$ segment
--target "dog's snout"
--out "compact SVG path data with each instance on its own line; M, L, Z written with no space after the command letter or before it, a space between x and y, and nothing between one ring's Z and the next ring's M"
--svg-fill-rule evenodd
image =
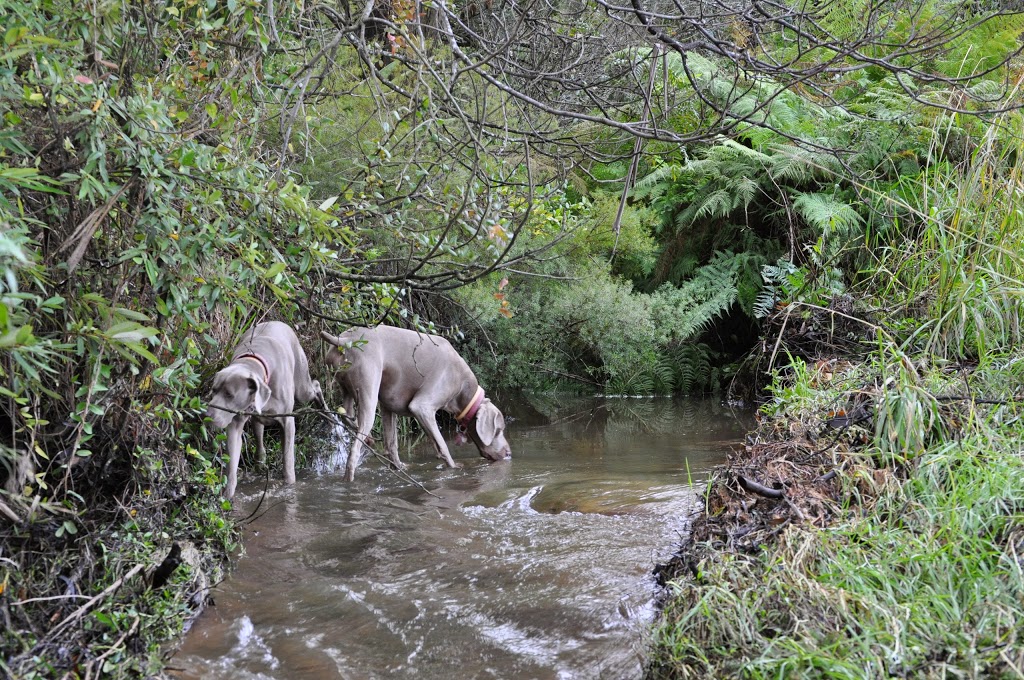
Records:
M493 462L498 462L504 460L510 459L512 456L510 448L506 448L502 450L482 452L482 455Z
M235 414L230 411L224 410L215 403L210 403L205 410L205 416L211 420L213 427L220 429L224 428L234 419Z

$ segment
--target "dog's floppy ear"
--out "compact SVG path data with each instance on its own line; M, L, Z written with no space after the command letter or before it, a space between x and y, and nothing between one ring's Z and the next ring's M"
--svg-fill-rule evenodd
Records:
M485 399L481 404L479 408L475 419L476 423L476 432L481 442L485 447L490 445L498 433L500 412L490 401Z
M255 413L262 414L263 407L269 402L271 395L271 391L269 385L250 376L249 378L250 386L254 391L254 396L252 404L252 408Z

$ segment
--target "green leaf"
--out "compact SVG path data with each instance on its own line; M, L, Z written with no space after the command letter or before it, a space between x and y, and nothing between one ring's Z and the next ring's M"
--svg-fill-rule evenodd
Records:
M121 307L118 307L114 309L116 315L127 319L131 319L136 321L148 323L151 319L147 315L133 310Z
M158 279L158 271L155 262L150 257L145 257L143 263L148 277L152 286L156 288Z
M94 619L103 624L111 628L117 629L112 618L109 614L101 611L94 611L92 615Z
M106 334L109 339L125 342L135 342L158 335L159 331L154 328L142 326L134 321L124 321L116 324L107 329Z
M24 325L16 331L15 342L22 345L28 344L33 338L31 325Z
M29 29L25 26L13 26L5 32L4 39L4 45L13 45L19 41L28 33Z
M123 343L125 347L154 364L158 364L160 363L156 356L147 348L143 345L137 342L126 342Z

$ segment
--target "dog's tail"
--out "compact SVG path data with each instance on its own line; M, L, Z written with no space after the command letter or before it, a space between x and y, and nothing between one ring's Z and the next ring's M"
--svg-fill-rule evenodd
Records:
M321 331L321 337L327 342L333 346L340 347L343 343L340 337L329 334L327 331Z

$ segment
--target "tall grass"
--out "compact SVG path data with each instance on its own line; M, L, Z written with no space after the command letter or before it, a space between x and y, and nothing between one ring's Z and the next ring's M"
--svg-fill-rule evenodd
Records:
M937 123L928 171L913 204L900 206L915 224L904 226L902 241L879 245L882 254L875 273L889 284L880 292L883 297L903 302L907 314L925 319L908 340L912 347L943 357L978 358L990 352L1006 351L1021 345L1024 305L1024 140L1021 136L1021 116L1017 112L1008 114L991 124L980 138L968 162L955 164L942 160L945 136L941 129L952 127L952 122L941 118Z

